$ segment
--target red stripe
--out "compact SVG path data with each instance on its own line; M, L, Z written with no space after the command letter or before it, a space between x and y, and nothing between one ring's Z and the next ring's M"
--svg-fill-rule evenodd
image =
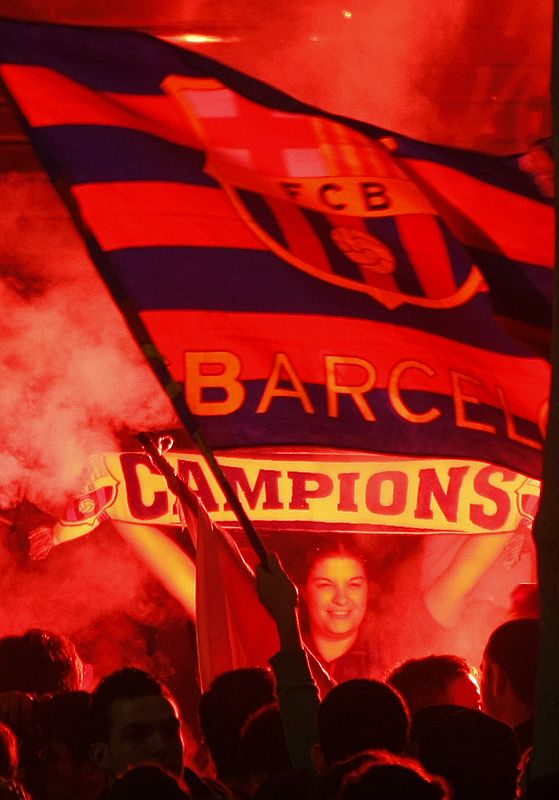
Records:
M492 252L502 252L512 259L552 267L554 263L554 210L550 207L479 180L450 167L425 161L403 159L409 175L414 177L435 205L457 238L465 244ZM140 96L95 92L48 68L13 65L4 65L0 70L31 126L82 124L120 126L149 133L191 147L200 147L201 143L180 113L173 100L164 96ZM306 145L306 137L301 139L301 119L296 117L293 124L298 133L293 142L298 146ZM289 116L281 121L282 128L291 123Z
M402 159L410 175L429 198L450 229L462 243L491 252L500 252L514 260L550 267L554 266L554 211L551 207L509 191L491 185L450 167L431 162Z
M396 224L405 249L415 270L416 276L420 283L426 296L432 298L448 297L455 293L457 289L447 248L439 225L435 217L425 214L408 214L395 217Z
M328 258L316 233L303 214L301 209L292 203L271 197L267 201L275 215L289 246L290 251L312 267L328 273L332 272L331 265Z
M412 329L370 321L305 315L180 311L144 311L141 315L159 349L169 361L172 374L180 381L184 375L184 351L227 351L235 353L242 362L242 380L268 379L275 353L286 353L302 382L325 384L324 355L362 358L374 365L377 375L375 387L384 389L394 368L404 360L419 361L435 372L431 376L417 369L406 371L398 381L400 388L416 389L452 396L451 370L469 376L471 381L462 381L463 393L475 396L479 402L501 408L497 384L511 404L511 413L536 420L539 407L548 395L549 365L543 360L498 354ZM352 368L356 384L364 377L361 369Z
M201 143L180 113L174 100L165 96L132 95L103 92L92 90L48 68L10 65L4 65L0 69L8 87L15 97L30 125L34 127L77 124L86 125L107 125L132 129L148 133L188 147L201 148Z
M253 250L265 250L264 245L240 218L224 192L216 188L160 182L120 182L79 185L73 188L72 192L80 205L85 220L98 239L103 249L110 250L132 247L165 246L201 246L243 248Z

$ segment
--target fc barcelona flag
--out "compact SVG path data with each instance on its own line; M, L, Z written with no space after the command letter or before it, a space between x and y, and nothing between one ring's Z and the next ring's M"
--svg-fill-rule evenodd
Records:
M527 153L501 158L432 145L313 108L214 61L135 32L4 21L0 27L0 72L43 162L68 203L103 276L148 356L177 404L185 401L213 447L309 446L371 451L393 455L477 459L539 477L546 418L549 371L547 356L554 226L551 154L545 141Z

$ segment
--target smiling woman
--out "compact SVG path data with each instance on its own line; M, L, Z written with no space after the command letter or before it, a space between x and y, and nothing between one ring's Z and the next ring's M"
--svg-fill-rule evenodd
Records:
M309 647L337 682L354 678L372 677L375 672L376 658L371 651L370 642L360 635L361 628L367 609L369 590L369 581L364 556L343 542L330 544L327 548L311 551L307 559L305 574L301 587L301 619L303 631Z

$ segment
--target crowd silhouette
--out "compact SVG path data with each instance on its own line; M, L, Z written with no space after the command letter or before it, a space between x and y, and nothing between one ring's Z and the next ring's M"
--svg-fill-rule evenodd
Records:
M267 664L220 674L201 695L196 724L184 718L169 689L142 668L125 667L104 676L90 693L82 690L83 664L71 640L57 632L35 629L0 639L0 797L38 800L162 800L178 798L226 800L364 800L372 797L393 800L511 800L516 797L554 797L554 793L531 793L526 789L532 743L539 622L535 615L511 617L489 635L480 672L459 655L429 653L394 666L383 681L362 676L340 681L321 696L310 668L298 617L299 593L274 554L269 554L268 565L256 568L256 586L259 598L277 625L280 648ZM196 759L185 764L184 731L201 730ZM358 619L342 613L333 622L344 634ZM361 596L363 587L354 582L353 592ZM345 566L356 567L347 553Z

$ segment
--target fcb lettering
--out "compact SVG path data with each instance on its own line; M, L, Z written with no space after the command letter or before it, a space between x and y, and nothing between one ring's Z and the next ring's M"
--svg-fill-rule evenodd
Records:
M535 478L540 475L549 378L548 346L551 312L554 219L547 142L528 153L501 158L436 146L311 107L212 60L135 32L5 21L0 24L0 73L28 125L29 135L85 235L93 257L156 374L184 420L190 419L187 400L212 448L312 447L386 454L404 460L413 456L481 462Z

